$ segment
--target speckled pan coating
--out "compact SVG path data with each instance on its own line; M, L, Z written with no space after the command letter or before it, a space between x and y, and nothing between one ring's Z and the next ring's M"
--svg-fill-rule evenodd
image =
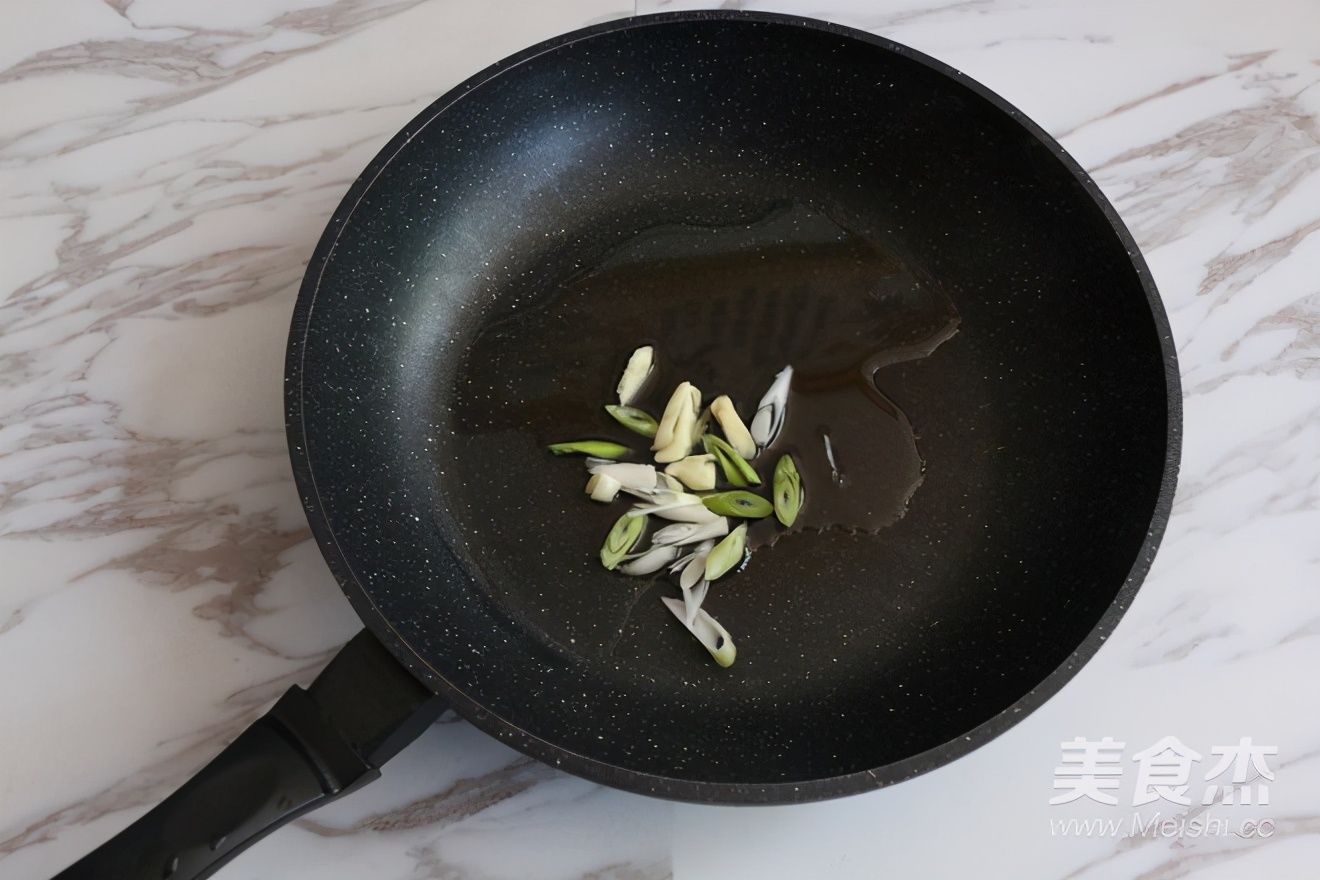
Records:
M289 449L310 522L331 570L366 623L403 663L478 726L532 756L603 783L657 796L721 803L787 803L841 796L900 781L951 761L1001 733L1059 689L1107 638L1146 574L1167 520L1176 477L1181 425L1178 371L1166 316L1136 244L1094 184L1052 139L1000 98L947 66L879 37L817 21L719 10L635 18L577 31L524 51L472 77L415 118L370 164L337 209L310 263L293 318L286 372ZM453 387L486 316L540 306L549 286L609 251L629 228L710 215L733 223L778 200L822 205L885 233L905 260L948 290L963 317L962 332L927 361L892 368L885 391L900 395L919 433L929 472L908 516L878 539L823 533L813 547L741 574L761 593L729 597L741 659L730 671L715 670L649 594L605 651L579 611L616 576L565 570L555 531L535 534L467 520L468 476L500 472L452 430L476 392ZM531 465L536 439L492 433L511 474ZM535 339L506 349L510 372L535 359ZM534 496L548 520L580 500Z

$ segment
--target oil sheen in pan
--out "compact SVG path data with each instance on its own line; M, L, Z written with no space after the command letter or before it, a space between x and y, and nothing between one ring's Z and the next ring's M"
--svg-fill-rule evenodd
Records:
M708 398L729 393L746 421L777 372L790 363L795 370L783 431L756 465L768 482L777 455L791 451L801 472L806 504L791 532L833 528L874 533L901 518L926 468L913 427L900 405L883 391L885 366L924 357L957 332L958 316L948 296L873 237L850 231L817 209L787 204L775 206L749 224L708 226L680 223L645 229L544 297L500 309L500 302L458 367L454 431L486 473L470 473L459 489L468 524L504 540L472 542L503 549L480 563L503 569L581 574L581 566L594 566L600 539L623 507L595 505L581 491L587 475L577 461L551 458L544 451L548 443L591 436L627 443L646 461L648 441L613 424L604 412L626 359L637 344L655 345L658 366L637 405L658 416L675 384L688 379ZM772 543L787 533L772 518L753 525L748 538L753 547Z

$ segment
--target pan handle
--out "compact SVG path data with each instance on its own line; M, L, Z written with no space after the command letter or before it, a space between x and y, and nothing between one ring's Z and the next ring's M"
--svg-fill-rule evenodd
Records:
M182 787L111 840L60 873L55 880L199 880L210 876L237 854L282 825L379 777L379 766L418 736L445 708L444 702L404 669L370 633L364 630L347 643L307 690L295 686Z

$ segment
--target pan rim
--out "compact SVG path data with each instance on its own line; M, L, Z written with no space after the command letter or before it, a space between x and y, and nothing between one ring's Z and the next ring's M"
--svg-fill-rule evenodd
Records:
M881 36L823 20L785 14L731 10L691 10L625 18L593 25L543 41L490 65L445 93L405 125L365 167L335 210L317 244L300 285L287 344L285 375L286 433L293 472L309 525L325 561L359 617L405 668L449 702L456 711L480 729L521 752L576 775L620 789L663 798L704 803L762 805L810 802L859 793L909 779L957 760L1008 730L1056 694L1099 649L1124 615L1148 573L1168 523L1180 462L1182 431L1182 398L1178 362L1168 316L1148 267L1129 230L1095 182L1052 136L994 91L943 62ZM586 39L631 29L703 21L763 23L805 28L863 42L916 63L958 83L1003 112L1053 155L1092 198L1126 251L1143 290L1158 339L1165 372L1167 425L1164 469L1144 541L1119 590L1094 627L1063 662L1011 705L955 738L904 759L864 771L798 781L767 783L717 782L667 776L631 769L561 747L486 709L428 664L401 636L371 598L352 569L325 516L307 448L303 401L303 361L311 319L324 272L351 217L380 174L426 126L476 88L539 56Z

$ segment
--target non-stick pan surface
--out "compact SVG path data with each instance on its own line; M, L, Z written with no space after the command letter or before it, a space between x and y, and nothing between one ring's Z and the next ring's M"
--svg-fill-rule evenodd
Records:
M941 765L1002 731L1055 692L1102 643L1144 577L1168 512L1178 453L1178 382L1167 322L1136 246L1094 185L1051 139L998 97L939 63L880 38L814 21L723 12L677 14L610 23L537 46L476 76L427 109L379 155L345 199L314 256L295 316L287 380L294 465L317 539L355 608L397 657L483 729L568 770L626 788L673 797L732 802L800 801L863 790ZM735 633L740 660L722 671L661 607L665 583L636 583L601 569L592 556L619 510L588 502L580 463L548 457L544 443L586 433L626 440L599 412L631 347L651 341L696 383L750 405L784 362L830 367L819 343L855 329L892 357L875 384L909 419L925 469L903 517L872 535L837 529L793 535L754 554L749 569L713 588L707 607ZM957 331L922 358L917 348L954 311ZM855 470L901 466L879 454L846 463Z

